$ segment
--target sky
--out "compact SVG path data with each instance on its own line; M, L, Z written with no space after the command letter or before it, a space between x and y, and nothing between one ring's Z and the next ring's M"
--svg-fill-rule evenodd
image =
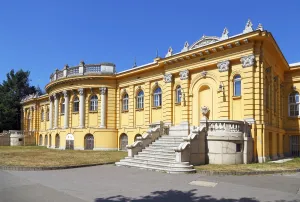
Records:
M236 0L218 1L142 0L34 0L0 0L0 57L1 61L0 70L0 81L4 80L11 69L17 70L21 69L30 71L31 84L43 88L49 81L49 75L57 69L62 69L66 63L70 66L78 65L81 60L90 63L111 62L115 64L118 72L132 68L136 57L137 66L154 61L157 49L159 56L164 57L169 47L173 48L174 53L181 51L186 40L191 44L200 39L203 35L212 36L221 36L223 29L227 27L231 36L242 32L248 19L252 21L255 29L260 22L266 30L271 32L289 63L300 62L300 0L283 1L265 0L256 0L246 1Z

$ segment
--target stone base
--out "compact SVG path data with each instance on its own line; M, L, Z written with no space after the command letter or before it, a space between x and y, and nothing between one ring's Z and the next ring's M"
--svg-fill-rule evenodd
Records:
M270 157L268 156L264 156L262 157L258 157L258 162L260 163L264 163L270 160Z
M283 155L283 153L279 154L278 153L278 157L282 159L282 158L286 157Z
M277 154L275 154L271 156L271 160L278 160L278 158Z

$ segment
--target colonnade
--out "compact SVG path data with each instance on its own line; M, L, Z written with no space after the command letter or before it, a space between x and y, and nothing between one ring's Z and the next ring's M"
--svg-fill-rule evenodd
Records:
M63 128L65 129L69 128L69 114L70 95L69 91L65 90L62 93L56 93L50 96L49 99L49 119L50 123L49 125L49 129L56 129L58 128L59 106L59 95L62 94L64 97L64 105L65 103L64 112L64 124ZM85 89L81 88L77 90L79 95L79 128L85 128L85 102L86 98L85 93L84 94ZM100 114L101 120L99 126L101 128L106 128L106 105L107 107L106 100L107 88L105 87L101 87L100 89L99 87L101 98L101 105ZM54 111L53 108L53 104L54 106ZM54 119L53 117L54 114Z

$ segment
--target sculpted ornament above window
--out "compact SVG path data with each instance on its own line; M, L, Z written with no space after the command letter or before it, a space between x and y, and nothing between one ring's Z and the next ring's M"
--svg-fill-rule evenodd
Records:
M172 74L166 74L165 73L164 78L165 83L171 83L172 81Z
M100 89L100 93L101 95L105 95L106 93L106 89L108 88L104 87L101 87Z
M250 67L254 65L255 59L254 55L248 55L250 56L245 56L240 59L241 62L243 67L245 68L246 67Z
M181 80L185 80L188 79L189 75L189 71L187 70L183 70L185 71L182 71L179 73L180 77Z
M223 61L217 64L217 66L219 70L219 72L224 72L229 70L230 61L226 60L228 61Z

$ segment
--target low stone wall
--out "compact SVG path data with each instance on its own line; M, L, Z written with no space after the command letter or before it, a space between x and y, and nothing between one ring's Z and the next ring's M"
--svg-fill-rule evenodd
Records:
M10 135L7 133L0 133L0 146L10 146Z

